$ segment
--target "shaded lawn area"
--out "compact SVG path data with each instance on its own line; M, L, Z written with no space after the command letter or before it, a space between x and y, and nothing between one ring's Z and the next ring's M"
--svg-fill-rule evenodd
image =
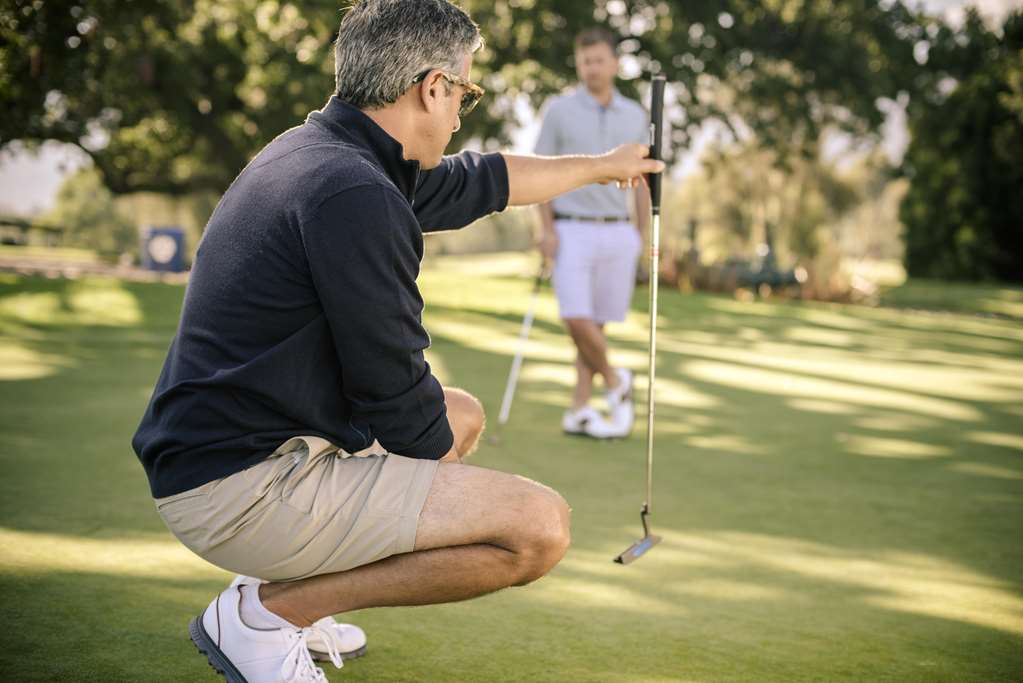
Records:
M573 507L573 545L563 563L544 581L467 603L410 609L368 610L345 617L368 630L371 653L327 674L332 681L572 682L659 683L670 681L1016 681L1023 670L1023 327L1017 322L963 315L789 303L740 303L728 298L664 292L661 306L653 526L666 540L639 562L623 568L610 560L637 537L644 482L643 414L631 440L601 444L561 436L559 424L573 378L569 345L559 328L552 293L544 291L511 419L499 446L483 443L475 462L539 479L562 492ZM187 638L186 624L231 577L192 556L161 526L129 442L175 329L183 287L102 280L42 280L0 275L0 619L4 625L0 664L6 681L217 681ZM530 288L527 263L508 259L436 259L422 277L433 367L443 381L475 392L495 416ZM612 328L617 362L645 369L645 291L640 290L628 323Z

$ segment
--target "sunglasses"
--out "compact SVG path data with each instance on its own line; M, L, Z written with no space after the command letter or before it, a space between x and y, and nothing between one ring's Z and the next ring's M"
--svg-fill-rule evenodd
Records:
M462 96L459 111L459 117L466 117L477 105L485 93L484 89L478 85L449 72L440 71L440 75L447 81L452 84L462 86L465 90ZM434 69L428 69L417 76L412 80L412 84L420 82Z

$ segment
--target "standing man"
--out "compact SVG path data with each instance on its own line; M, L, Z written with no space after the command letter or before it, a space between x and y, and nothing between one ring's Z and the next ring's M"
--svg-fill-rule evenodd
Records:
M630 434L634 420L632 371L610 366L604 327L607 322L624 320L630 304L649 208L649 195L645 183L624 182L620 186L592 184L563 195L540 206L541 227L540 250L545 260L554 263L553 280L561 317L577 349L577 380L571 407L563 416L564 432L601 438L622 437ZM548 102L535 152L541 155L602 154L624 143L649 143L648 116L641 105L622 96L613 85L618 72L617 43L612 33L597 27L580 33L575 41L575 64L580 83L575 89ZM594 378L598 374L604 379L610 422L589 405ZM628 191L634 187L633 220L630 216Z
M230 683L324 682L309 650L341 666L344 631L329 615L371 607L420 605L464 600L542 577L561 559L569 543L569 507L555 491L527 479L461 463L474 449L485 421L480 402L462 390L441 387L422 356L430 341L422 323L423 302L416 284L426 229L459 227L509 204L533 204L593 182L628 182L664 168L640 145L625 146L600 156L551 158L468 153L443 158L445 145L484 93L469 77L473 54L483 43L477 27L463 11L445 0L361 0L343 18L335 49L336 91L324 107L262 149L231 185L214 211L198 249L175 338L133 445L147 473L159 513L173 533L198 556L241 576L189 624L192 641Z

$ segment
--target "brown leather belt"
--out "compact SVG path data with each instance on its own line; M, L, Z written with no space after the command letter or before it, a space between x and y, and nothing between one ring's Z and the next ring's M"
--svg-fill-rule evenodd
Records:
M596 217L556 213L554 214L555 220L571 220L584 222L603 223L609 223L630 222L629 216L608 216Z

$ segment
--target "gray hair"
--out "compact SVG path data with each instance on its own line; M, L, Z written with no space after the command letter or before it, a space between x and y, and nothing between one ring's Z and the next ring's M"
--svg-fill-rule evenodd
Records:
M336 96L361 109L375 109L396 102L418 76L431 68L459 73L465 55L482 47L483 41L478 27L464 11L447 0L357 0L343 18L335 45Z

